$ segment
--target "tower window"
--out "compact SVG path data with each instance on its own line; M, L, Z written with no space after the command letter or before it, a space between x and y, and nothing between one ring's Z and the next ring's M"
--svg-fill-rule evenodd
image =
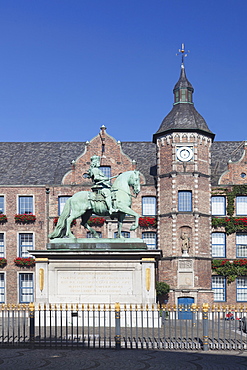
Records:
M178 194L178 211L181 212L191 212L192 210L192 192L190 191L179 191Z

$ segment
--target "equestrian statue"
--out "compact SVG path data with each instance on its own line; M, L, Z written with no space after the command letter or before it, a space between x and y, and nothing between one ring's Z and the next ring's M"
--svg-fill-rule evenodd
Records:
M86 176L92 179L93 182L92 191L82 191L75 193L72 197L68 199L60 216L53 232L49 236L50 239L66 237L71 238L75 238L71 231L71 223L76 219L81 217L81 223L95 238L99 237L96 231L91 227L87 223L92 214L95 214L99 216L110 216L112 219L117 218L118 222L118 228L117 237L121 239L121 234L123 221L126 215L127 214L135 217L135 221L130 230L134 230L138 228L139 215L131 209L132 197L136 197L140 191L139 171L127 171L115 176L108 178L100 169L100 157L95 155L91 157L91 164ZM112 186L110 180L116 178ZM133 190L134 195L131 194L131 187Z

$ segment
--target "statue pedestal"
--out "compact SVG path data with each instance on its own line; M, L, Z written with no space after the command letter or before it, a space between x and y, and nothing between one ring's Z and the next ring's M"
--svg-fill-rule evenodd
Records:
M130 304L135 304L146 303L151 304L156 302L155 279L155 262L161 258L161 250L148 250L145 243L139 239L56 239L47 245L47 250L31 251L36 260L36 285L35 294L36 296L35 303L84 303L107 304L116 302Z

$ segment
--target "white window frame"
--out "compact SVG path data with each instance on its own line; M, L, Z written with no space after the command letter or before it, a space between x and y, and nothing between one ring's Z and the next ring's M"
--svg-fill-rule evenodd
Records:
M33 256L31 254L27 252L27 256L23 256L21 252L20 238L21 234L32 234L33 238L33 245L32 243L33 247L32 250L36 249L35 248L35 233L30 231L31 232L27 231L21 231L17 233L17 256L21 258L29 258Z
M214 216L222 216L226 215L226 197L224 196L212 196L211 199L211 214Z
M223 232L214 232L211 234L212 242L212 257L215 258L220 258L218 257L225 258L226 256L226 234Z
M225 302L226 300L226 278L223 276L216 275L212 276L212 289L214 292L214 301L217 302ZM215 281L218 280L218 282ZM218 284L219 286L216 285Z
M236 213L237 217L239 214L239 216L243 215L247 215L247 196L236 196Z
M143 232L142 234L142 238L147 245L148 249L157 249L157 233L155 232ZM145 237L143 236L148 236L149 233L150 237L152 235L155 237L153 238L149 237Z
M111 166L100 166L99 168L103 173L106 177L110 178L112 176L111 173Z
M236 233L236 257L239 258L246 258L247 256L247 233Z
M153 195L149 196L143 196L142 199L142 215L145 216L156 216L157 208L157 201L156 196L152 196Z
M0 294L0 304L1 304L5 303L6 299L6 273L4 272L0 272L0 275L3 276L3 285L4 285L2 288L0 284L0 292L3 291L3 294ZM3 295L3 300L1 300L1 299ZM1 283L1 278L0 281Z
M65 204L68 199L72 197L70 196L65 195L62 195L58 196L58 215L60 216L63 210ZM63 198L67 198L65 202L63 203L62 203L59 201Z
M89 238L90 239L94 237L92 233L91 232L87 232L87 238ZM102 239L102 232L101 231L97 231L97 233L100 239L101 237Z
M236 301L239 302L247 302L247 278L246 276L242 276L236 279Z
M23 197L29 197L31 198L32 196L32 209L33 207L32 213L28 213L28 214L32 214L35 215L35 199L34 195L30 194L18 194L17 197L17 208L18 212L16 213L20 214L24 214L26 213L21 213L20 204L20 198Z
M121 233L122 237L127 239L130 238L130 231L122 231ZM117 231L115 231L114 233L114 237L116 240L117 236Z
M0 194L0 197L3 198L3 210L1 214L6 214L6 208L5 204L7 203L5 203L6 199L5 201L5 195L4 194ZM1 213L1 209L0 211Z
M30 272L18 272L17 276L18 278L18 302L21 304L27 304L33 302L34 302L35 284L35 278L34 273ZM21 276L25 276L23 275L32 275L32 287L30 287L32 290L32 300L23 300L22 302L21 298L22 296L21 289L24 289L21 286Z
M3 234L3 254L1 255L2 252L0 250L0 258L5 258L6 256L6 232L0 232L0 234Z

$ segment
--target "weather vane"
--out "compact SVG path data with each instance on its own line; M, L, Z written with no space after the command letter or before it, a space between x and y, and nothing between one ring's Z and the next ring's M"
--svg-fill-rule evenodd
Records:
M191 52L188 50L189 51L185 51L185 47L184 43L182 43L181 47L182 48L178 50L179 52L180 53L181 53L182 57L182 66L184 63L184 58L187 57L188 54L187 53ZM178 55L179 55L179 54L175 54Z

